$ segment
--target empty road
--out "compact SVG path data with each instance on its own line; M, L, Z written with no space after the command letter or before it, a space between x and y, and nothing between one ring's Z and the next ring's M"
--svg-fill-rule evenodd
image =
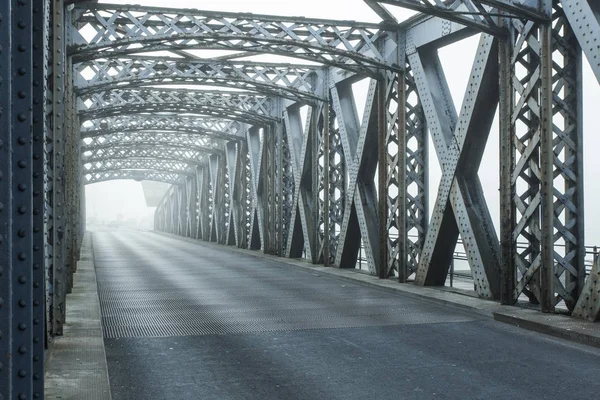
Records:
M463 311L279 263L232 251L226 247L218 249L149 232L113 230L93 232L93 242L97 277L112 394L114 400L204 399L488 399L579 399L600 397L600 351L577 345L523 330Z

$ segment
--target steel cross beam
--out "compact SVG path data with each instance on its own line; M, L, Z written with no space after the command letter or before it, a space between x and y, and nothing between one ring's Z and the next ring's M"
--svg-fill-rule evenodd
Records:
M94 29L95 33L86 40L83 35L74 34L68 51L76 62L110 56L114 58L126 54L164 50L201 49L223 49L276 54L309 60L323 64L364 73L371 73L370 68L399 68L395 64L388 62L389 54L381 52L378 42L391 39L381 25L352 22L250 14L213 12L188 9L176 9L113 5L84 4L75 6L72 16L72 29L76 31L86 26ZM396 46L388 46L393 53Z
M538 0L413 0L377 0L377 3L387 4L411 9L457 22L492 35L508 35L507 31L503 26L500 16L527 20L542 21L550 19L550 15L544 14L538 6Z
M378 162L378 140L379 124L377 112L379 99L377 95L377 81L371 79L368 91L362 121L359 119L351 84L344 82L337 85L332 83L330 87L333 107L336 113L344 156L348 171L348 181L345 197L345 203L339 241L335 258L335 266L342 268L354 268L357 260L358 252L361 246L361 238L364 245L368 268L370 273L376 275L385 267L381 264L378 211L378 204L374 181L374 177Z
M207 113L218 113L228 115L230 119L238 119L242 117L250 121L264 122L274 120L269 116L271 99L251 93L214 91L204 91L185 89L132 89L128 90L114 89L109 91L91 94L87 96L80 96L78 100L78 112L81 120L96 119L111 116L147 112L159 113L166 112L190 113L194 112Z
M139 141L134 143L114 144L104 144L96 146L92 146L86 145L82 146L82 160L89 161L90 159L115 156L124 157L152 156L154 155L164 157L172 155L177 156L187 155L190 159L199 154L217 154L222 153L222 149L213 145L211 146L200 146L202 145L189 146L176 143L169 143L161 145L152 141L145 142Z
M482 187L477 174L491 127L499 96L497 46L494 38L484 34L480 41L460 115L457 116L437 53L433 51L423 53L409 52L408 56L415 78L431 134L442 168L442 176L431 223L424 242L422 254L416 276L416 284L444 285L459 233L463 241L478 294L482 297L500 298L500 248L485 200Z
M161 146L177 146L187 148L195 147L212 148L218 151L225 144L225 140L205 135L189 133L169 132L153 132L142 131L131 133L121 133L95 136L82 139L82 153L88 149L92 149L109 146L137 145L138 144L147 145L151 144Z
M182 174L178 172L154 170L146 170L142 171L138 170L105 170L101 171L95 170L84 173L84 185L115 180L131 180L140 181L145 180L161 182L171 184L179 184L182 178Z
M240 61L213 61L191 60L176 58L141 56L129 56L119 59L102 59L83 62L75 66L76 90L78 95L117 88L123 89L148 85L160 85L189 84L209 86L218 86L262 93L266 95L284 97L296 101L314 101L323 99L318 79L323 73L323 67L318 66Z
M187 134L199 137L203 136L226 140L243 140L245 136L242 123L238 122L231 123L227 120L194 116L162 115L140 115L134 114L126 116L116 116L85 121L81 126L80 133L82 138L91 138L104 136L125 134L132 135L142 132L157 133Z
M182 175L186 175L190 174L190 168L195 167L198 163L193 164L185 162L170 159L164 160L159 160L151 158L143 158L133 159L106 159L92 163L84 163L82 167L82 171L84 175L96 172L126 170L138 171L155 170L181 174Z

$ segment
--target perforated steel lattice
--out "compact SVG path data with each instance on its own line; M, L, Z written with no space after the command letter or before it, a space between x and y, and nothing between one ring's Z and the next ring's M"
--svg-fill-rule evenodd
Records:
M435 306L416 305L415 301L375 289L259 259L234 252L209 248L148 233L119 234L119 240L108 231L94 234L95 259L105 338L134 337L154 337L227 334L258 332L381 326L468 321L474 319L456 314L448 315Z

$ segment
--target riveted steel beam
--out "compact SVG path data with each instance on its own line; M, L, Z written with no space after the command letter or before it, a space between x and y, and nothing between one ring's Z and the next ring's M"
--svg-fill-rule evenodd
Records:
M457 116L437 54L431 52L420 55L416 52L408 55L411 67L415 74L418 89L434 144L443 170L435 207L423 247L423 251L416 275L416 283L421 284L444 284L459 233L463 241L478 294L483 297L493 298L500 296L500 250L477 173L491 127L498 99L497 68L497 49L493 37L485 35L481 39L469 82L469 88L461 109L461 114Z
M157 114L198 114L256 124L273 122L275 118L269 115L269 106L271 99L246 93L199 91L186 89L182 90L167 89L163 90L150 89L130 90L117 89L79 98L79 115L81 122L90 119L99 119L113 116L150 113Z
M221 134L216 137L209 135L205 135L193 133L170 132L156 131L158 132L146 131L122 133L94 136L82 139L82 153L89 149L104 148L111 146L142 145L155 145L160 146L167 145L172 145L188 147L198 147L220 149L226 141L221 138Z
M549 20L550 15L543 12L536 0L457 0L443 1L421 0L376 0L380 3L407 8L443 18L468 26L492 35L508 35L507 31L503 28L500 16L537 21Z
M348 179L343 217L335 261L335 266L342 268L354 268L357 261L358 253L361 246L361 239L364 246L368 269L371 274L377 275L382 267L379 246L379 222L377 212L378 207L374 181L374 177L378 161L378 132L379 128L377 110L377 81L370 80L362 121L357 111L352 88L349 83L331 84L332 103L336 113L344 156L348 171Z
M11 0L0 3L0 43L2 50L0 54L0 124L2 128L0 132L0 206L0 398L33 398L35 379L43 380L42 376L35 376L32 349L34 337L42 341L43 323L39 320L35 323L32 303L34 295L33 280L33 195L32 188L34 168L32 138L33 116L32 110L34 101L32 85L34 77L33 62L33 3ZM43 126L36 123L34 135L43 135ZM40 371L38 361L35 371Z
M372 73L371 67L398 68L396 64L388 62L388 54L382 54L375 43L382 39L389 40L381 25L360 23L349 21L337 21L235 13L212 12L208 11L94 4L77 6L74 11L73 26L75 30L84 26L92 27L97 33L89 36L87 41L82 34L74 38L69 47L70 54L78 61L110 56L115 57L136 52L191 49L223 49L276 54L294 57L364 73Z
M76 65L76 79L77 94L81 96L96 92L118 88L125 89L151 85L190 85L219 86L286 98L296 101L315 101L323 99L318 77L323 74L323 67L318 66L240 61L219 61L191 60L175 58L140 56L130 56L122 59L101 59L81 63Z
M132 136L141 132L151 134L155 133L174 134L185 134L229 140L241 140L245 138L243 128L245 124L214 118L180 115L148 115L135 114L126 116L118 116L85 121L80 128L80 132L82 139L124 134Z

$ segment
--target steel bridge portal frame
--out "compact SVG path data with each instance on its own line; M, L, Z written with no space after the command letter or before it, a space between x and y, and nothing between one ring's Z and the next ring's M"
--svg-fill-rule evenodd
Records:
M433 2L426 0L365 0L382 18L381 24L114 5L58 0L6 0L0 6L0 120L5 128L0 133L0 398L43 398L43 356L55 337L61 335L65 317L65 297L71 286L85 225L84 185L113 179L155 180L172 184L155 213L155 230L345 268L354 268L362 244L370 274L423 285L444 285L458 238L462 238L478 296L513 305L523 294L549 313L561 302L576 316L596 321L600 310L597 264L587 280L585 270L582 138L582 56L586 57L600 83L600 12L597 2L582 0L460 0ZM437 49L482 32L461 108L453 103ZM500 238L496 232L477 173L497 109L500 122ZM428 192L429 137L443 171L437 194ZM389 6L404 6L423 13L398 24ZM296 58L295 64L246 60L261 53ZM196 50L229 50L228 56L202 58ZM359 87L367 87L364 109L357 106ZM429 195L437 198L430 219Z

